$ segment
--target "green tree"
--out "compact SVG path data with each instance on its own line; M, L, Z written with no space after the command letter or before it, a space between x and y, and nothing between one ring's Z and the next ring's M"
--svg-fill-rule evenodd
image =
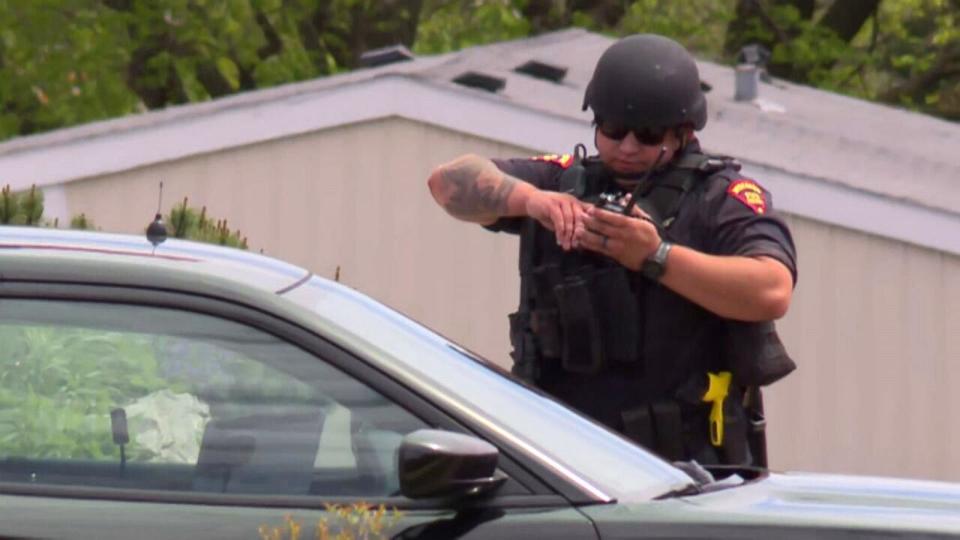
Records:
M744 43L761 43L773 52L769 70L773 75L790 80L873 100L910 107L926 113L956 120L960 118L960 0L738 0L725 40L725 51L730 58Z
M420 54L439 53L479 44L524 37L575 25L614 36L637 32L658 32L675 38L705 58L732 63L743 44L762 43L773 53L768 70L777 77L908 107L949 118L960 119L960 40L957 21L960 0L509 0L71 0L0 0L0 139L327 75L357 67L363 51L400 43Z
M875 52L857 73L864 88L863 95L869 98L913 107L928 113L960 121L960 0L902 0L883 4L874 23L876 27Z
M414 50L420 54L434 54L492 42L508 40L528 36L531 31L531 25L524 13L508 0L446 2L439 0L425 7L424 20L420 23ZM546 30L551 28L540 28Z
M137 109L137 97L128 91L116 68L125 61L127 48L121 19L105 16L97 0L76 0L66 3L59 0L0 0L0 138L21 134L27 134L129 113Z
M364 50L400 43L412 44L419 20L421 0L92 0L0 0L0 139L182 103L205 100L235 92L313 78L354 67Z

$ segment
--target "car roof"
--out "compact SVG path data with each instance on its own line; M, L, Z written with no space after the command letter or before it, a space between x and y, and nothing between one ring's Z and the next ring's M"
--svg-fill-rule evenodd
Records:
M2 226L0 230L0 256L4 256L0 269L0 279L9 280L69 281L76 283L123 285L159 288L204 293L212 293L229 298L245 297L250 289L281 295L304 282L313 274L306 269L263 255L239 249L170 238L154 248L145 236L43 228Z

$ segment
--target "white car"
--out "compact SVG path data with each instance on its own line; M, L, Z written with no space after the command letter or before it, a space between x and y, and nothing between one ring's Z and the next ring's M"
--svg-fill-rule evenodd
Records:
M960 485L933 482L743 470L718 482L706 474L691 475L574 412L404 316L351 289L275 259L238 250L170 240L155 248L142 237L0 226L0 536L24 538L295 538L444 538L602 539L651 538L960 538Z

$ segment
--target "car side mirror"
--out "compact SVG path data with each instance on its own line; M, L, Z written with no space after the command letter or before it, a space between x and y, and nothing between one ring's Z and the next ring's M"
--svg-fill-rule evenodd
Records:
M493 491L507 479L495 476L499 453L498 449L485 441L468 435L439 430L424 429L410 433L403 438L398 454L400 490L403 495L413 499L443 497L461 498Z

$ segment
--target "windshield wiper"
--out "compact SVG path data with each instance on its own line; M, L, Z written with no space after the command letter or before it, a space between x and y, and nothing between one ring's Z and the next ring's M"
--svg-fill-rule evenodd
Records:
M655 498L656 500L695 495L702 493L704 491L704 487L715 482L714 476L707 470L697 462L692 461L679 461L671 463L676 467L685 473L690 477L691 481L682 487L674 489Z
M655 498L658 499L689 496L743 485L748 482L770 473L767 469L761 467L734 465L708 465L704 466L694 461L683 462L679 461L672 464L687 474L692 479L691 483L683 487L675 489ZM720 480L717 480L716 474L720 475Z

